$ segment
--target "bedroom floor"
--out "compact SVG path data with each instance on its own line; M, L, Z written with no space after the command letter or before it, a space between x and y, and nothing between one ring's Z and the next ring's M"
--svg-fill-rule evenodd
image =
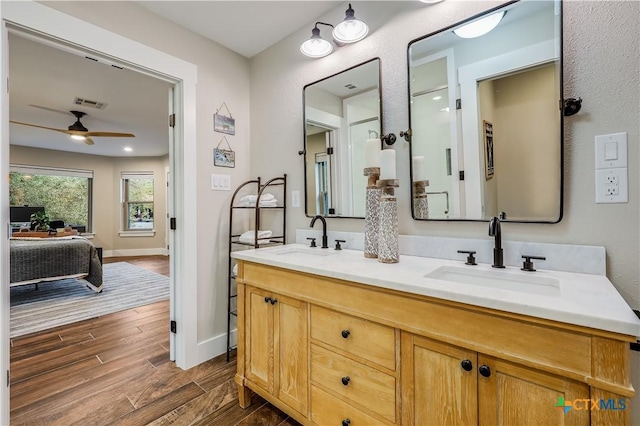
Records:
M234 357L229 364L223 355L186 371L179 369L169 360L167 327L169 320L169 302L165 301L80 322L13 339L11 350L11 425L45 424L50 425L164 425L176 422L187 425L298 425L295 421L259 397L254 396L254 403L244 411L238 406L236 386L233 381L236 365ZM137 266L165 275L169 274L168 258L163 256L106 258L105 262L127 261Z

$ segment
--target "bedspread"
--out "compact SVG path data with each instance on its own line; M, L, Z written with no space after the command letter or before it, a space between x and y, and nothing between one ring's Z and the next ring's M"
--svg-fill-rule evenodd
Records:
M75 278L84 279L88 287L97 292L102 291L102 268L96 248L89 240L81 237L63 237L59 238L11 238L10 243L10 286L35 283L43 281L50 281L68 278Z

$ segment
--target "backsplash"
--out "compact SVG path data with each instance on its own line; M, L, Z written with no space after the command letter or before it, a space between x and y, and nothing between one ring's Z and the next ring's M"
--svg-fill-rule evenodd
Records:
M535 260L535 267L539 269L600 275L606 275L606 255L605 248L600 246L592 246L505 241L501 243L504 250L504 263L508 266L522 266L522 255L543 256L546 260ZM493 239L470 239L404 235L399 235L399 250L401 255L407 255L465 261L466 255L457 253L458 250L475 250L477 262L492 264ZM345 240L341 247L356 250L364 251L364 233L355 232L328 231L328 237L330 250L334 248L336 239ZM321 231L308 229L296 229L296 243L309 244L307 238L311 237L321 241Z

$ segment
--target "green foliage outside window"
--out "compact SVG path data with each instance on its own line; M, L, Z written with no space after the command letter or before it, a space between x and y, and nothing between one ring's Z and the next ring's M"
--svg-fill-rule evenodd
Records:
M89 204L89 178L79 177L23 174L15 172L10 172L10 206L43 206L51 219L56 220L62 220L66 223L88 226Z
M153 176L149 177L133 178L124 179L124 188L126 211L125 210L126 220L126 230L147 229L153 229L154 193Z

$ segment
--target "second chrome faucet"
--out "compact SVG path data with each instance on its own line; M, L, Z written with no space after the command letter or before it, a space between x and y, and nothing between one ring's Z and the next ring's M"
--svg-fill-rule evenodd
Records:
M492 217L489 223L489 228L488 235L494 237L493 262L492 267L497 268L504 268L503 253L502 245L501 240L501 228L500 219L497 217Z

